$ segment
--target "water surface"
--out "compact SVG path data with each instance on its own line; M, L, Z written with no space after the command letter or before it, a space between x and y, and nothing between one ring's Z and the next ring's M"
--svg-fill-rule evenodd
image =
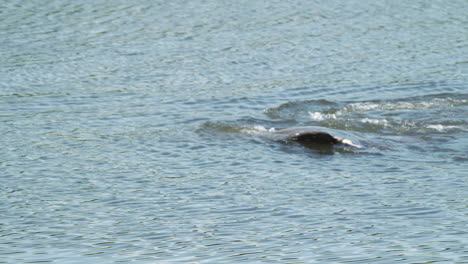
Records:
M468 97L468 6L466 1L314 1L238 1L231 3L216 1L48 1L5 1L0 4L0 126L2 150L0 154L0 263L396 263L468 263L467 251ZM357 141L363 149L336 148L328 152L293 144L281 144L264 136L270 131L295 126L318 126Z

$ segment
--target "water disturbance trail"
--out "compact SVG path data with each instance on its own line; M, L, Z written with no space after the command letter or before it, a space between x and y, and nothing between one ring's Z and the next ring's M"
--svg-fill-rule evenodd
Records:
M146 1L24 1L10 0L0 2L0 237L0 263L355 263L467 263L468 187L468 63L467 4L465 0L367 1L302 1ZM339 145L328 147L306 146L275 137L281 129L310 126L362 145L362 149Z

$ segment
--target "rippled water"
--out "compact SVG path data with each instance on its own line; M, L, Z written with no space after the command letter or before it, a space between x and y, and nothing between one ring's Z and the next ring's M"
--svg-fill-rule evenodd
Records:
M319 263L468 263L467 239L468 111L468 5L466 1L239 1L228 3L217 1L50 1L3 1L0 6L0 130L2 147L0 154L0 263ZM272 131L295 126L315 126L363 145L361 149L337 147L327 151L271 140Z

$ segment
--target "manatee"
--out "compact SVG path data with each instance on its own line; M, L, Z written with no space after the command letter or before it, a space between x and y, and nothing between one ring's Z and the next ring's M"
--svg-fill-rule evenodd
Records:
M319 130L315 127L294 127L292 128L282 129L274 132L274 134L285 136L287 141L297 142L301 144L305 144L330 145L342 145L349 146L357 148L362 148L362 146L353 143L351 140L334 136L327 132Z

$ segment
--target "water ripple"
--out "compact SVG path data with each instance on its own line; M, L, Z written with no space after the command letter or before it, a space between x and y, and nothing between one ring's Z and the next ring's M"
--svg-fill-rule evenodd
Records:
M462 263L466 261L467 120L467 7L465 0L445 1L329 1L318 3L303 0L215 2L205 1L23 1L11 0L0 3L0 144L0 263L229 263L233 262L328 263ZM314 151L297 145L280 143L264 135L277 129L296 126L316 126L363 143L363 150Z

